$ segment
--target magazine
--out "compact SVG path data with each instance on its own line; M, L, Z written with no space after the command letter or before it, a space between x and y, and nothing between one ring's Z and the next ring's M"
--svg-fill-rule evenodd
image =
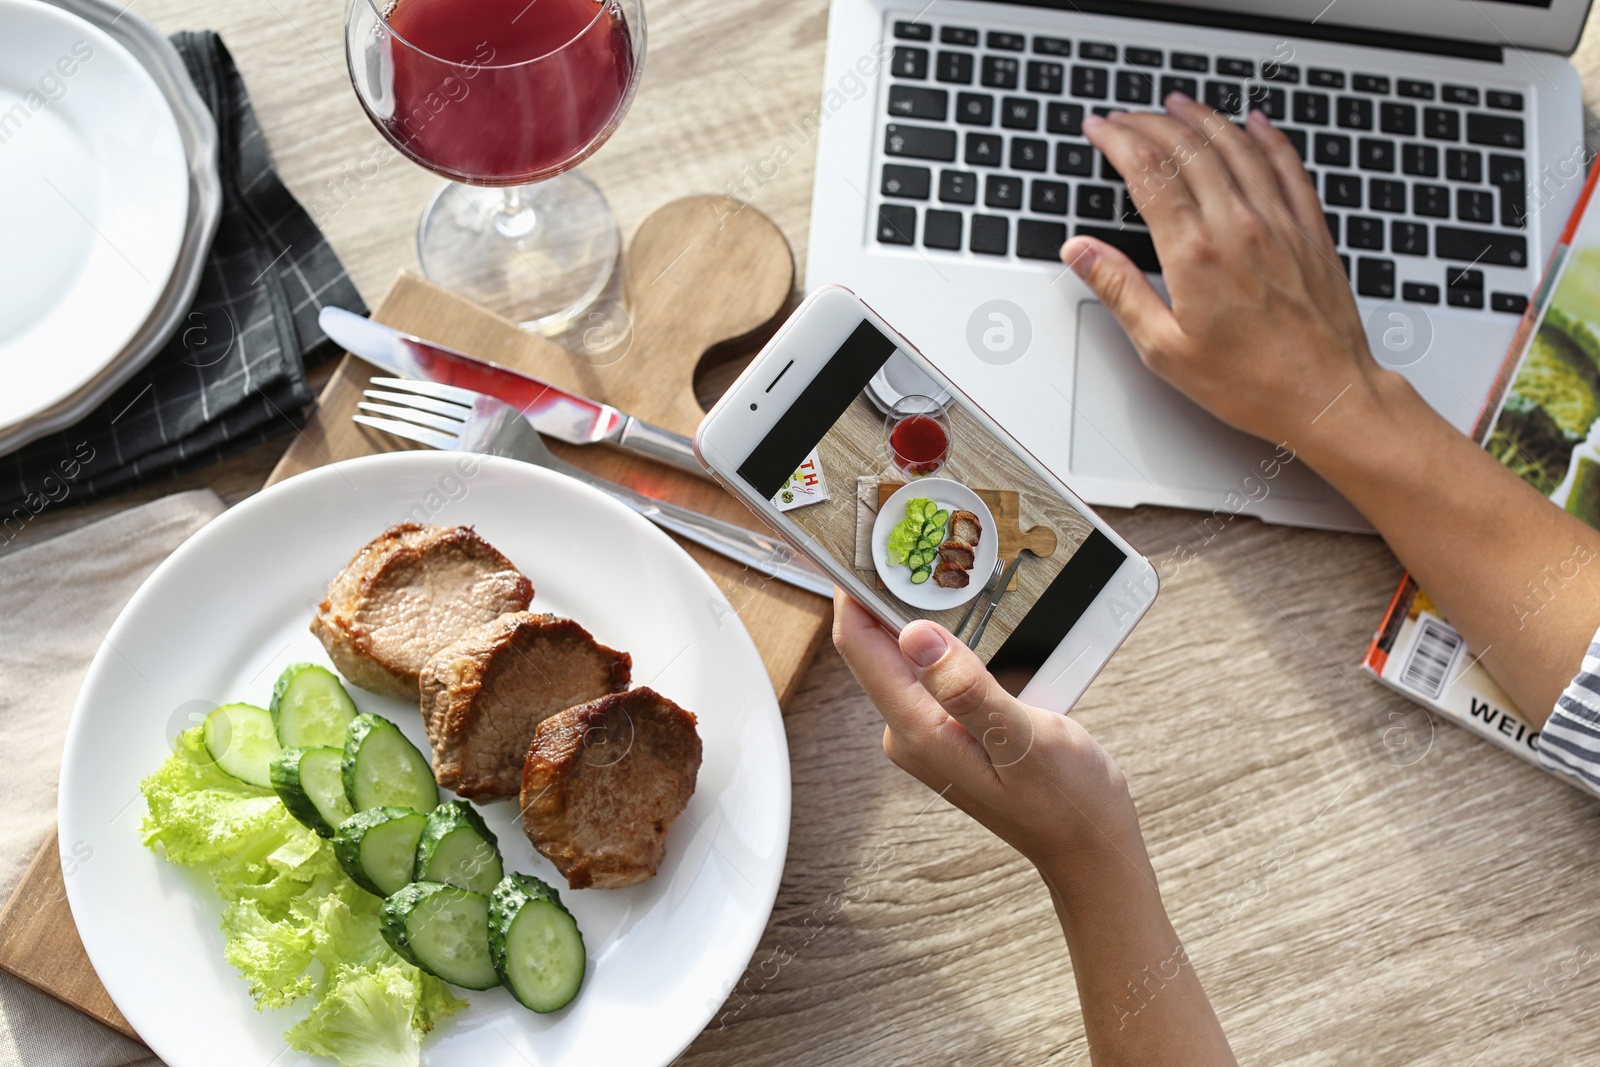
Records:
M1475 429L1475 436L1491 454L1550 499L1590 525L1600 528L1600 211L1590 218L1585 214L1600 171L1591 174L1516 335ZM1382 683L1536 766L1539 733L1492 678L1427 594L1408 574L1401 582L1363 659L1362 668ZM1584 560L1575 557L1546 566L1537 581L1529 581L1524 602L1511 607L1532 615L1577 576ZM1556 776L1584 790L1585 785L1566 775Z

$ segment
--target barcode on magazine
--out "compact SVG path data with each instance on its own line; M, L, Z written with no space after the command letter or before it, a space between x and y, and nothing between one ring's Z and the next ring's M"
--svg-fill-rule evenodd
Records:
M1463 645L1462 637L1442 620L1426 615L1420 615L1418 633L1401 674L1401 684L1433 699L1438 698Z

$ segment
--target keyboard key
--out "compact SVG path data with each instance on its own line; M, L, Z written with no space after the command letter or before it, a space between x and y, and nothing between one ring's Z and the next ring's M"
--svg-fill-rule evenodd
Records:
M1210 68L1209 58L1204 55L1182 52L1172 52L1170 59L1170 65L1173 69L1201 73L1208 73Z
M1416 215L1427 217L1450 218L1450 200L1449 189L1444 186L1418 182L1413 188L1413 210Z
M1364 98L1342 96L1337 99L1335 110L1337 125L1343 128L1366 130L1372 129L1374 112L1372 100Z
M1240 114L1243 110L1243 87L1239 83L1220 81L1206 81L1204 95L1205 103L1216 111L1233 115Z
M1391 141L1374 138L1361 138L1358 145L1358 162L1361 169L1389 173L1395 171L1395 145Z
M1120 229L1081 224L1075 227L1075 235L1094 237L1123 252L1145 273L1158 273L1161 269L1153 241L1148 233L1138 230Z
M1331 173L1325 174L1324 185L1324 203L1335 206L1360 207L1362 203L1362 180L1354 174Z
M1351 166L1352 152L1351 138L1342 134L1318 133L1315 138L1314 159L1318 165L1346 167Z
M1077 189L1076 212L1080 218L1111 219L1115 217L1115 191L1109 187L1096 185L1080 184Z
M1484 286L1484 276L1481 270L1469 268L1447 268L1446 275L1446 288L1451 289L1457 288L1483 290Z
M1100 177L1104 180L1108 181L1121 185L1126 185L1121 175L1107 158L1102 155L1100 157Z
M1056 147L1055 172L1062 175L1089 177L1093 174L1094 150L1087 144L1068 142L1059 142Z
M948 26L941 29L940 38L941 42L947 44L975 47L979 44L979 35L977 29Z
M1198 80L1183 76L1165 75L1160 80L1160 100L1165 101L1174 91L1188 96L1192 99L1199 99L1200 92Z
M1020 52L1024 51L1026 42L1024 35L1003 31L989 31L986 36L986 44L989 49Z
M1435 96L1435 86L1430 82L1407 79L1399 79L1397 83L1397 95L1401 97L1424 100L1432 100Z
M1380 128L1383 132L1401 136L1414 136L1416 132L1417 114L1415 105L1394 103L1383 103L1380 107Z
M1391 85L1389 77L1361 74L1355 74L1352 78L1352 86L1355 91L1372 94L1387 95L1390 91Z
M1524 187L1526 183L1523 160L1519 157L1491 153L1488 158L1488 183L1500 187Z
M1262 64L1261 77L1262 81L1292 84L1299 84L1301 77L1300 67L1293 65L1280 63L1275 60L1267 60Z
M1248 79L1255 77L1255 66L1252 61L1232 58L1218 58L1216 65L1217 74L1226 76Z
M1047 142L1041 139L1014 137L1011 142L1009 162L1012 170L1042 172L1047 171L1049 151Z
M1404 300L1411 302L1433 304L1438 304L1440 299L1440 287L1432 284L1411 282L1407 282L1402 285L1402 296Z
M928 199L931 187L931 172L928 168L889 164L884 165L881 187L882 195L913 199Z
M1039 112L1039 102L1028 98L1007 97L1002 100L1000 108L1000 122L1002 127L1014 129L1034 130L1038 128Z
M1295 149L1302 163L1308 159L1308 144L1306 131L1290 127L1282 130Z
M942 51L937 56L935 77L938 81L946 83L971 84L973 80L974 66L973 54Z
M995 100L991 95L968 92L962 92L957 94L954 118L956 122L961 124L987 126L992 124Z
M1486 96L1486 104L1490 109L1520 111L1524 109L1524 97L1519 93L1496 90L1488 90Z
M976 203L977 175L969 172L942 170L940 176L939 198L941 202L965 204L972 204Z
M1101 62L1116 63L1118 56L1118 52L1115 46L1106 42L1081 42L1079 46L1079 55L1083 58Z
M1469 113L1466 122L1466 139L1470 143L1506 148L1520 149L1524 147L1524 123L1520 118L1476 113Z
M1124 48L1124 60L1128 65L1147 67L1161 67L1165 61L1162 50L1144 47L1128 46Z
M1468 262L1478 262L1498 266L1522 267L1527 265L1527 240L1519 235L1438 225L1435 229L1436 256L1443 259Z
M1346 245L1351 248L1382 251L1384 244L1384 226L1381 219L1353 215L1347 217L1346 224L1347 233Z
M945 161L954 161L956 149L956 136L954 131L944 129L896 124L888 124L885 131L885 151L886 155Z
M1071 56L1071 42L1065 39L1048 36L1034 36L1033 41L1033 50L1036 54L1059 56Z
M1392 299L1395 294L1395 265L1393 261L1363 257L1357 260L1357 291L1360 295L1385 299Z
M1478 88L1455 85L1444 85L1442 92L1442 99L1447 102L1475 107L1479 105L1480 99Z
M892 83L889 90L888 107L889 114L897 117L925 119L943 121L946 116L948 97L946 90L915 87Z
M1018 87L1020 74L1020 65L1017 59L1007 56L984 56L982 62L980 82L985 87L1005 89L1014 89Z
M1490 306L1494 311L1522 315L1527 308L1528 300L1524 295L1495 292L1490 297Z
M1309 125L1329 125L1331 99L1325 94L1297 90L1293 95L1293 115L1296 122Z
M1002 160L1002 138L998 135L974 133L967 133L963 158L968 165L999 166Z
M1106 99L1108 92L1108 72L1106 68L1081 65L1075 65L1072 69L1071 91L1074 96L1092 99Z
M1459 221L1474 223L1492 223L1494 219L1494 207L1493 196L1489 191L1478 189L1459 189L1456 194L1457 206L1457 217Z
M1341 89L1345 88L1345 76L1343 72L1325 69L1311 68L1307 73L1307 84L1325 88Z
M1002 216L974 215L971 220L969 247L971 251L982 254L1005 255L1009 244L1009 219Z
M1046 107L1046 129L1048 133L1076 136L1081 135L1084 110L1083 105L1064 103L1049 103Z
M1512 228L1525 228L1527 221L1527 192L1523 174L1522 161L1515 157L1491 155L1489 161L1489 182L1500 189L1501 208L1500 217L1501 225Z
M1424 177L1437 177L1439 173L1439 149L1435 146L1423 144L1408 143L1402 146L1402 170L1405 174Z
M1144 226L1144 221L1138 210L1130 192L1124 190L1121 200L1120 217L1124 223Z
M984 205L991 208L1019 209L1022 204L1023 183L1021 179L1005 175L991 175L985 179Z
M914 207L907 205L884 204L879 207L879 216L877 228L877 238L880 243L900 245L910 245L914 243L917 213Z
M1397 220L1391 223L1391 251L1396 254L1427 256L1429 252L1429 227L1425 224Z
M1426 137L1436 140L1457 141L1460 137L1460 116L1458 112L1448 109L1428 107L1424 111L1423 130Z
M949 250L960 250L963 224L963 217L961 212L931 209L924 213L924 230L923 243L925 247Z
M1371 210L1389 213L1404 213L1406 209L1406 182L1381 179L1371 179L1369 183L1369 206Z
M932 27L927 24L909 21L897 21L894 25L894 37L901 39L931 41L933 36Z
M1063 63L1033 60L1027 63L1026 86L1029 92L1047 95L1060 95L1063 90L1065 68Z
M1018 223L1016 253L1019 258L1060 261L1060 251L1067 238L1067 226L1063 223L1022 218Z
M1337 245L1340 239L1340 219L1338 215L1330 212L1324 212L1324 216L1329 232L1332 237L1334 243Z
M1345 276L1348 280L1352 275L1351 262L1349 255L1340 252L1339 259Z
M1468 289L1447 286L1446 291L1447 302L1450 306L1478 309L1482 309L1485 305L1485 295L1482 288Z
M1483 158L1480 152L1468 149L1448 149L1446 153L1446 175L1450 180L1474 183L1481 182Z
M1029 210L1039 214L1066 215L1069 209L1069 187L1067 183L1035 178L1030 187Z
M1275 122L1287 119L1287 98L1284 89L1256 84L1251 84L1248 90L1248 105L1250 110L1260 110Z
M927 75L929 54L926 49L902 46L898 46L893 49L890 66L892 74L896 77L912 79L925 79Z
M1152 102L1155 88L1154 80L1150 75L1137 71L1122 70L1117 72L1115 97L1118 102L1134 104L1148 104Z

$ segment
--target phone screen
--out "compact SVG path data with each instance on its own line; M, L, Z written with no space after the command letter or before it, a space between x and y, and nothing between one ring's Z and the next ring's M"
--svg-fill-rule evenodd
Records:
M903 350L871 321L863 320L738 468L738 475L860 580L903 623L921 617L938 621L973 648L1002 682L1015 693L1036 673L1123 563L1126 554L1004 439L989 430L937 373Z

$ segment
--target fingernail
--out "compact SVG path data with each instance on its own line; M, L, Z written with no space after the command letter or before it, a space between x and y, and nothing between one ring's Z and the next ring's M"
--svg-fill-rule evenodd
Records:
M1097 254L1092 245L1086 244L1081 246L1076 255L1066 262L1069 267L1080 279L1087 281L1097 259Z
M1100 115L1091 113L1082 119L1082 128L1086 130L1092 130L1103 124L1105 120Z
M1257 109L1251 111L1247 118L1247 123L1259 126L1270 125L1270 120L1268 115L1262 110Z
M1192 98L1182 92L1174 91L1167 96L1166 103L1168 107L1173 107L1185 105L1193 102Z
M948 645L942 633L932 625L914 624L901 633L900 643L903 653L919 668L926 669L938 662L948 650Z

